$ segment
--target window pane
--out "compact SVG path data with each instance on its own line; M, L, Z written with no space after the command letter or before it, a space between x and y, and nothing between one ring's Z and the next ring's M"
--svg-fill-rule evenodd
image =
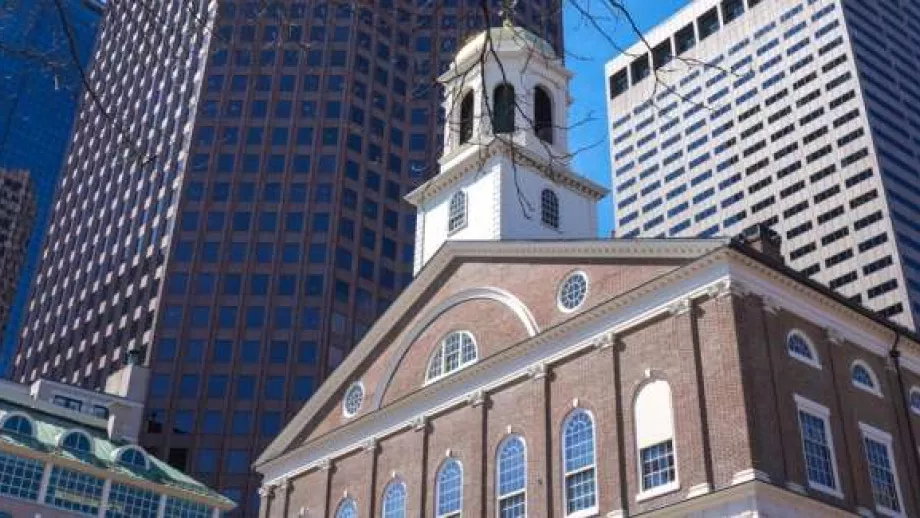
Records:
M499 506L499 518L517 518L526 516L526 477L525 446L523 440L517 437L508 440L499 452L498 466Z
M160 502L160 495L154 492L118 483L112 483L105 518L157 518Z
M55 507L85 514L97 515L101 504L103 480L84 473L73 471L58 467L53 467L45 501L45 502Z
M870 477L874 498L877 505L897 513L901 511L896 483L887 445L866 437L864 441L868 460Z
M824 420L800 410L799 416L808 481L832 489L836 489L836 483L832 461L832 455L828 445L827 434Z
M583 411L579 411L570 418L564 430L564 452L566 508L568 513L596 507L596 485L594 463L595 454L593 422L589 415Z
M565 444L565 472L571 472L583 468L594 465L594 448L593 423L590 417L584 412L580 412L570 419L566 427L564 440Z
M594 472L593 468L566 477L566 505L567 513L573 513L580 510L589 509L595 506L596 494Z
M384 498L382 512L382 518L405 518L406 513L405 509L406 503L406 488L404 483L400 482L390 484L386 491Z
M448 460L438 473L437 484L437 516L451 516L462 511L462 469L458 461L452 460Z
M44 469L42 463L34 460L22 458L16 456L0 453L0 495L29 500L37 500L42 476Z
M645 491L667 484L675 480L675 463L673 447L673 441L669 440L658 444L642 449L640 453L642 466L642 489Z

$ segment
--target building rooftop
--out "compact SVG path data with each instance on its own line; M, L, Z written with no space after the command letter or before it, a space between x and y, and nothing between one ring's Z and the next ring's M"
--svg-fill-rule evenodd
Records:
M0 441L4 445L0 449L15 452L19 450L30 450L31 455L24 451L18 451L29 456L39 453L51 457L51 462L55 463L55 458L69 462L80 463L92 469L108 471L114 476L110 478L124 478L161 485L217 500L229 506L235 505L232 501L153 456L147 455L148 469L133 468L117 462L117 452L126 446L133 445L129 442L109 439L105 430L91 427L75 421L11 403L0 394L0 421L13 414L27 416L35 425L34 433L31 437L0 428ZM60 439L71 430L78 430L87 434L91 440L92 448L89 454L79 455L60 447Z
M47 380L38 380L29 386L0 380L0 453L87 474L102 479L228 511L236 506L233 501L144 451L136 443L143 413L142 395L137 387L146 385L146 368L129 365L110 377L106 392L98 392ZM78 439L79 449L65 440L75 433L87 440ZM121 456L130 449L135 454Z

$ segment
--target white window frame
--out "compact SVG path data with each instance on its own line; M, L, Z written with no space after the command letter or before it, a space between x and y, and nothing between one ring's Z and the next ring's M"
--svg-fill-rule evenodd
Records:
M902 509L899 513L876 503L876 511L882 515L894 518L900 518L906 516L904 509L905 503L898 474L896 458L893 449L893 439L890 433L867 424L863 422L859 422L859 426L863 440L863 458L866 464L866 469L869 470L867 451L866 453L864 439L868 438L876 442L886 445L891 470L894 480L897 497ZM871 475L867 474L869 477L871 487ZM873 499L874 497L874 488L873 490Z
M360 516L360 513L357 502L355 499L350 496L346 496L340 500L337 506L334 514L335 518L340 518L340 514L344 511L346 505L350 504L355 513L356 516Z
M31 437L36 437L37 431L36 422L28 415L22 412L17 411L13 411L5 414L0 421L0 429L4 428L9 420L18 417L24 418L30 425L32 429L31 434L28 435ZM11 430L7 430L8 432L13 433Z
M914 386L909 390L908 397L908 403L910 406L911 399L915 394L920 396L920 387ZM916 406L911 405L911 409L914 414L920 415L920 405Z
M496 459L495 463L496 469L496 515L500 518L501 506L501 501L511 498L523 495L525 504L525 517L527 514L527 486L528 482L527 457L527 442L523 436L516 434L511 434L504 438L501 442L496 452ZM523 446L524 480L524 488L516 491L505 494L500 493L501 481L501 456L504 449L509 442L516 439L520 441Z
M88 452L83 452L83 453L95 455L95 450L92 436L84 430L79 428L73 428L75 429L70 429L64 432L58 437L57 444L58 448L64 449L64 443L68 437L75 434L83 436L89 443L90 448Z
M542 225L556 231L560 230L561 224L561 203L558 194L552 189L548 187L541 190L541 210L540 217ZM555 224L551 221L547 223L547 214L551 219L555 219ZM548 206L548 202L553 205ZM549 198L546 197L548 193Z
M463 490L464 482L464 468L463 464L460 460L453 457L448 457L439 467L435 475L435 492L434 513L436 518L446 518L461 517L463 513L464 494ZM458 464L460 471L460 482L459 486L460 492L460 510L443 514L440 513L440 501L442 488L440 481L440 475L449 462Z
M675 428L676 422L673 410L673 390L670 383L661 378L654 377L645 383L637 390L633 399L633 417L635 433L636 470L639 492L636 497L638 503L643 501L676 491L680 489L680 475L678 462L676 432ZM652 384L657 382L666 383L670 400L671 420L671 428L669 437L648 446L640 447L638 407L637 402L642 392ZM658 445L668 441L671 441L674 460L674 480L665 484L646 490L642 486L643 476L642 451Z
M363 406L367 395L363 383L360 381L356 381L349 386L344 395L342 401L342 413L345 418L351 418L358 414ZM352 413L348 408L348 396L356 389L361 390L361 401L357 408Z
M408 487L405 481L401 478L395 475L389 483L385 486L380 505L380 514L381 518L386 518L388 509L387 506L387 498L392 490L399 486L401 486L404 493L404 498L403 505L401 510L403 515L408 515L406 510L408 499Z
M559 284L556 291L556 300L558 310L563 313L572 313L580 309L587 300L590 294L590 278L586 272L582 270L575 270L568 272ZM583 297L579 304L571 308L564 306L562 302L562 298L563 290L567 282L576 276L581 276L585 282L585 289Z
M642 490L642 459L641 454L643 450L653 447L661 443L643 448L637 448L637 473L640 490L636 497L637 503L666 494L671 493L680 489L680 483L677 458L677 449L675 436L663 442L671 441L672 445L672 450L674 458L674 464L675 476L674 480L666 484L647 490Z
M796 403L796 421L799 431L799 446L802 452L802 457L803 463L807 463L806 453L804 449L804 437L801 420L799 416L799 412L804 412L822 420L825 428L827 444L830 454L830 460L833 471L834 479L837 488L833 488L812 481L808 478L807 467L805 470L805 478L809 487L816 490L840 499L844 498L842 491L839 487L841 483L836 456L836 453L830 419L830 411L827 407L803 397L798 394L794 394L794 398Z
M139 446L130 444L118 448L112 452L112 459L114 463L132 467L137 467L129 464L122 464L121 458L127 451L132 450L140 454L144 461L144 470L150 470L150 462L148 454Z
M597 422L594 415L590 410L578 407L572 410L566 417L562 424L560 438L560 443L562 459L562 470L563 474L562 483L562 489L563 497L562 502L563 518L580 518L598 515L600 496L600 487L598 483L597 464ZM566 471L565 431L570 421L577 415L582 413L587 415L592 424L593 463L590 468L581 468L578 470L570 472ZM588 470L589 469L593 470L594 485L595 491L595 502L593 507L581 510L568 514L568 503L567 486L566 482L568 477Z
M852 362L850 369L850 376L852 385L856 388L874 395L881 398L883 395L880 387L879 380L873 369L868 364L862 360L857 359ZM873 385L872 387L867 386L856 381L856 380L853 376L853 372L857 366L864 368L868 374Z
M479 362L480 358L478 344L476 339L472 332L465 330L454 330L445 334L438 343L438 345L429 356L425 366L425 381L424 386L428 385L450 376L469 367ZM456 333L467 335L471 340L475 353L475 358L471 361L463 363L463 342L461 337L459 356L459 366L447 373L446 366L447 359L445 353L447 339ZM440 374L433 377L429 377L431 364L439 353L441 365Z
M797 329L793 329L787 334L783 345L788 355L795 359L819 370L823 369L822 368L821 360L813 343L808 335L802 331ZM809 358L801 355L793 351L789 348L789 341L795 334L801 337L812 354L813 358Z
M448 200L447 229L448 236L452 235L466 228L468 224L469 195L463 190L459 190L450 196ZM462 197L462 219L455 227L451 228L451 223L453 219L454 213L453 214L454 200L458 197Z

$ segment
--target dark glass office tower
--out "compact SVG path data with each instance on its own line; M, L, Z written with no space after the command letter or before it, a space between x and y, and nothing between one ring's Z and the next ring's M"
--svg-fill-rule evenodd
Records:
M35 209L34 191L29 174L25 171L8 171L0 168L0 333L8 323L10 310L26 254L27 247L34 223Z
M244 514L255 514L258 482L250 472L250 463L409 281L413 268L414 211L401 197L435 171L441 148L440 93L434 80L466 37L487 25L480 0L426 2L390 0L365 9L363 2L191 2L176 0L140 3L118 0L109 4L92 73L101 103L85 98L15 366L16 380L45 376L97 387L130 349L143 349L153 371L148 398L148 427L142 441L151 451L239 501ZM520 2L515 11L518 22L561 47L561 13L555 0ZM492 2L489 24L500 24L497 2Z
M24 262L16 284L8 321L0 345L0 376L5 373L15 351L21 321L28 303L29 286L37 268L61 167L67 148L82 89L79 62L85 65L91 55L98 25L102 16L102 4L94 0L61 0L63 19L58 11L54 0L0 2L0 168L28 171L36 203L35 220Z

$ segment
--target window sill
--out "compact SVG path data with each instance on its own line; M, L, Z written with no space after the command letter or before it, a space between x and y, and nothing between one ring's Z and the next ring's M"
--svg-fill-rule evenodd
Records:
M790 357L811 367L822 371L822 365L813 359L791 352L788 353Z
M597 506L588 509L582 510L574 512L575 513L565 515L565 518L596 518L600 516L599 510Z
M839 490L831 488L818 484L809 481L808 486L809 488L839 499L843 499L844 496L842 492Z
M463 224L451 230L448 230L447 237L451 237L462 231L467 228L467 223L463 223Z
M545 222L541 220L541 226L546 229L557 233L561 235L563 234L562 230L557 226L554 226Z
M681 490L679 481L675 481L668 484L645 491L640 492L636 496L636 502L642 502Z
M885 516L891 518L903 518L907 515L901 512L894 511L890 509L876 505L876 512L880 515Z
M868 387L864 385L853 382L853 386L862 391L880 398L884 398L884 397L880 390Z

